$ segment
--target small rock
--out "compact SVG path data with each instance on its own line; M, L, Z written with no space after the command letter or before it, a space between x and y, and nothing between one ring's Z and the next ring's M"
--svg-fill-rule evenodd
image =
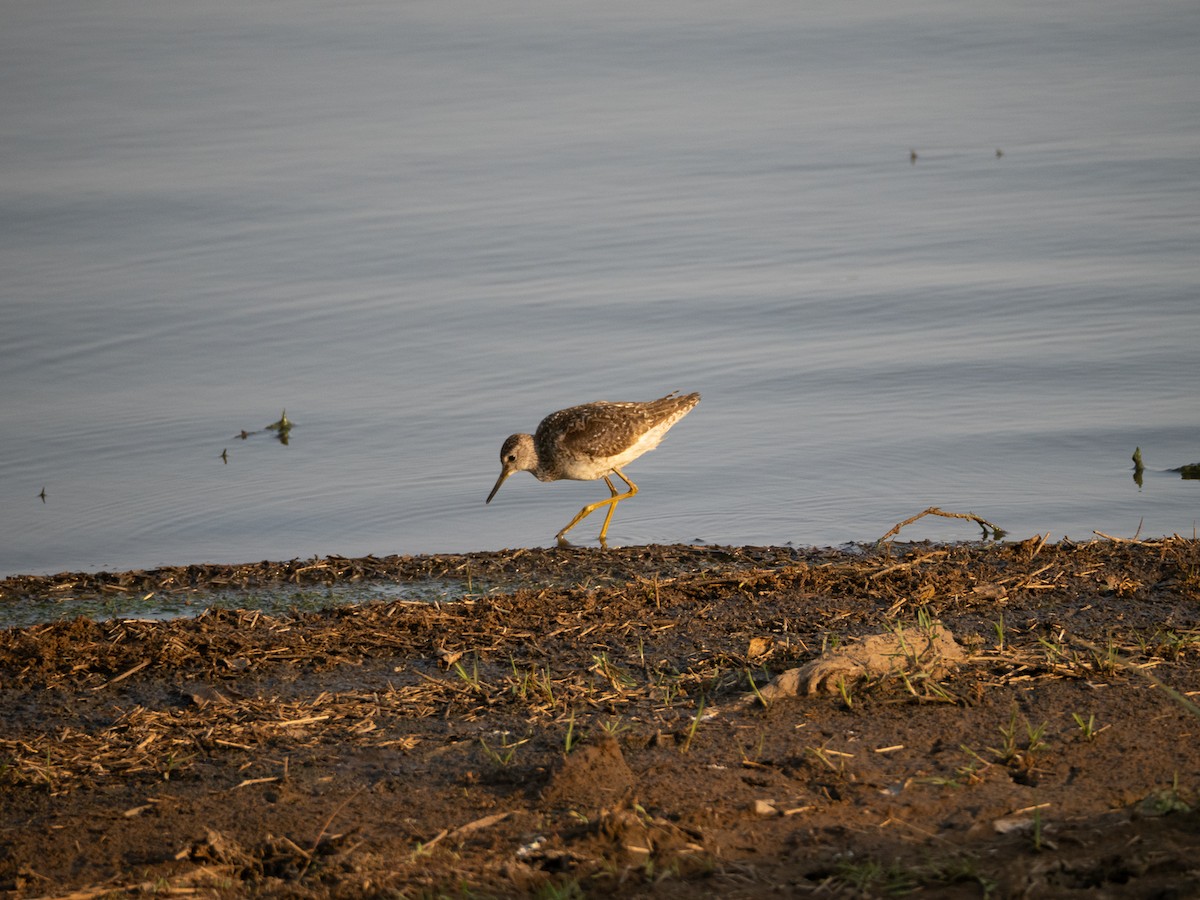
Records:
M993 821L993 830L998 834L1007 834L1028 832L1033 830L1034 822L1032 818L1025 816L1011 816L997 819Z
M775 642L774 637L755 637L750 639L747 650L746 655L747 660L756 662L767 656L772 649Z
M993 583L977 585L973 589L973 593L978 597L982 599L1000 600L1007 598L1007 589L1002 585Z

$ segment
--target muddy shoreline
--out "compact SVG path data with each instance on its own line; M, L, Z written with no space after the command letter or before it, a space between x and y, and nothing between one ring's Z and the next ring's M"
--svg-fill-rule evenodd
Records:
M1157 541L892 545L864 552L782 548L643 547L604 551L565 548L447 556L316 560L17 578L0 581L0 603L45 603L90 592L142 595L283 584L449 580L463 588L456 602L397 601L283 616L224 610L167 622L74 620L0 631L0 890L18 897L95 897L173 891L202 897L665 896L1187 897L1200 893L1200 709L1200 542L1176 537ZM790 697L765 690L781 674L862 645L864 637L918 634L937 626L951 635L962 655L937 660L902 639L893 668L842 672Z

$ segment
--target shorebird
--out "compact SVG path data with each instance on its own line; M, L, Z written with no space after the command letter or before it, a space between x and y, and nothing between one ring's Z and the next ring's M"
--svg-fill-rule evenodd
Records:
M544 418L533 435L522 433L513 434L504 441L500 451L502 470L485 503L490 503L506 479L515 472L530 471L539 481L604 479L610 491L610 497L585 506L555 537L564 543L566 533L588 515L603 506L609 507L599 537L601 545L606 545L606 533L618 502L638 494L637 487L620 469L657 446L669 429L701 401L698 392L682 395L674 392L656 400L641 402L619 402L597 401L557 411ZM629 489L623 493L618 492L609 476L615 474Z

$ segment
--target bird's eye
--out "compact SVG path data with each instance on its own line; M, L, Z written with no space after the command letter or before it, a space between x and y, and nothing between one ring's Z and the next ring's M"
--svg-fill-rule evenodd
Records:
M509 462L515 462L516 458L515 454L510 454L507 458L508 463Z

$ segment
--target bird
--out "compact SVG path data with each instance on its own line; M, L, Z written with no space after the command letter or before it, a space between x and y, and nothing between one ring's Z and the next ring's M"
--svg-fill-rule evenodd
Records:
M636 402L596 401L560 410L544 417L534 434L516 433L505 439L500 450L501 472L485 502L489 504L507 478L516 472L529 471L540 481L604 479L610 491L610 497L585 506L556 536L560 544L566 544L565 535L582 520L600 507L607 506L608 510L599 535L601 545L606 546L606 534L617 504L637 494L639 489L620 469L659 445L666 432L695 407L701 399L699 393L680 394L673 392L656 400ZM615 475L625 483L628 491L621 493L615 487L609 475Z

